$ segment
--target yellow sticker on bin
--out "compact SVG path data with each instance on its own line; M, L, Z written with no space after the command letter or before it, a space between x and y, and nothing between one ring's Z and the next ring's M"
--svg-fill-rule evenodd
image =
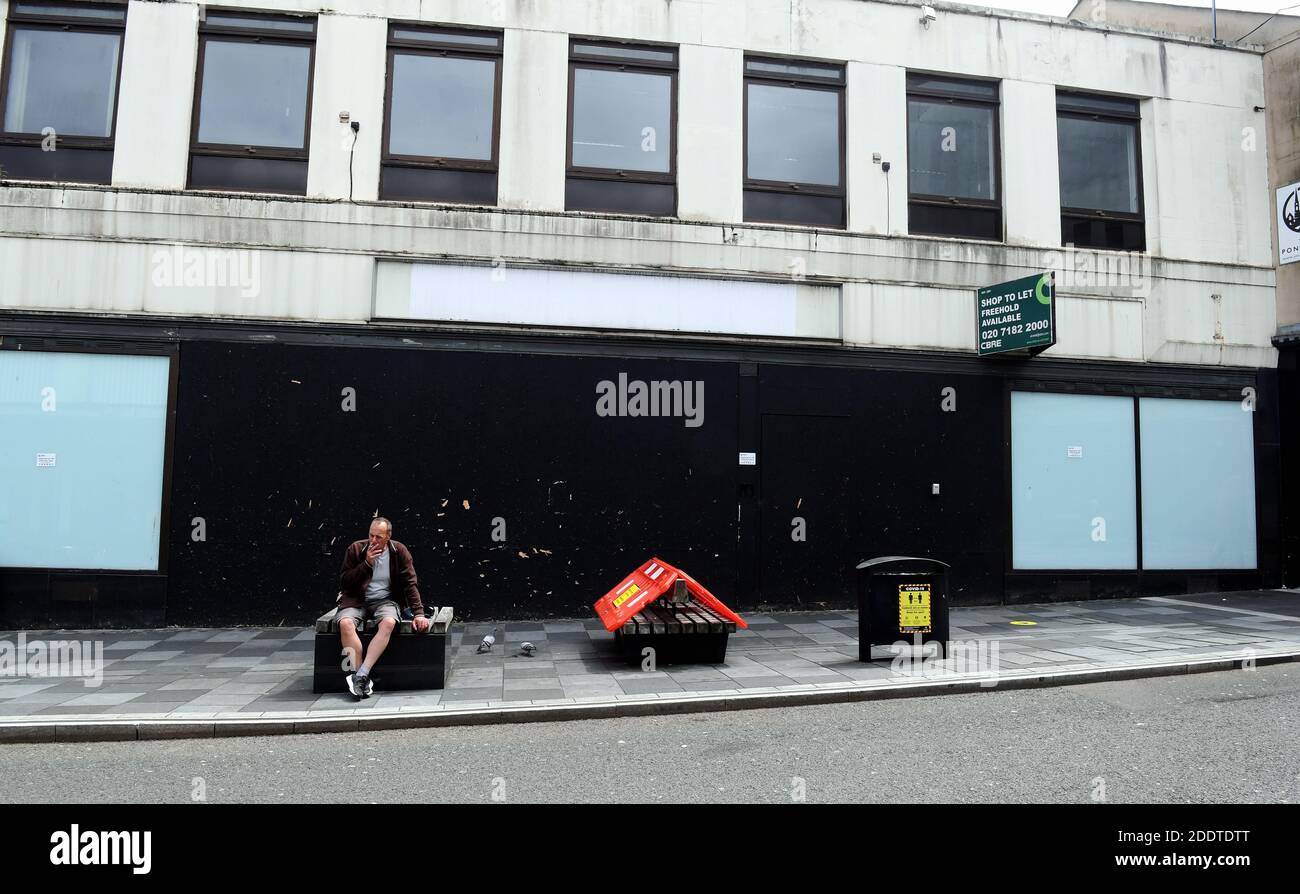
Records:
M899 633L932 633L931 604L931 584L899 584L898 588L899 596Z

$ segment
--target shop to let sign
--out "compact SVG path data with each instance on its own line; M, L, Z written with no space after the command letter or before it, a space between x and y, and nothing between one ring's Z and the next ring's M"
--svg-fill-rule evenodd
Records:
M1036 354L1056 344L1054 274L1049 272L978 289L976 299L977 346L979 357L1009 352Z

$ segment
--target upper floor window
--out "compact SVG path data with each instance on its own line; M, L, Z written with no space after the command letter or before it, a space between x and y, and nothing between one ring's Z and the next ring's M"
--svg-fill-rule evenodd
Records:
M1057 118L1062 244L1082 247L1140 251L1145 249L1145 229L1142 192L1139 101L1127 98L1057 92Z
M429 200L489 205L496 204L498 162L502 35L498 32L391 24L389 30L385 129L380 194L383 199Z
M189 187L306 194L310 103L316 27L316 18L209 10L200 25L198 68L189 173Z
M909 201L908 229L911 234L951 236L993 240L1003 239L999 175L998 87L996 83L909 73L907 80L908 124L908 179Z
M784 59L746 57L745 63L744 220L749 221L799 224L841 228L845 226L844 129L845 70L843 65Z
M122 43L127 11L126 5L13 2L9 10L0 101L3 111L3 128L0 134L0 167L7 178L111 183L114 133Z
M676 211L675 119L678 57L677 48L575 39L570 43L568 139L566 190L567 210L613 211L672 217Z

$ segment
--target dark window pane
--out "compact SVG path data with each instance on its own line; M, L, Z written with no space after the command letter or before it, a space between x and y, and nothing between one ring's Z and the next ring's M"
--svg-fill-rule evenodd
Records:
M475 160L492 159L495 78L496 62L489 60L396 53L393 58L393 79L389 150L391 154Z
M840 197L820 196L752 189L745 189L743 199L743 216L746 221L785 223L836 228L844 228L844 200Z
M922 75L909 75L907 81L908 90L923 90L942 93L958 97L996 101L998 97L998 88L997 83L960 80Z
M264 158L191 155L189 187L193 189L226 189L299 195L306 195L307 161L295 159L272 159Z
M1060 199L1063 207L1137 213L1139 208L1137 171L1138 167L1136 125L1123 122L1085 119L1062 116L1058 118L1058 140L1060 175Z
M51 4L33 3L17 3L11 8L14 15L68 18L79 18L102 22L124 22L126 9L122 7L101 5L76 7Z
M461 171L424 167L415 167L391 164L383 166L380 199L391 200L451 202L481 205L495 205L497 196L497 175L495 171Z
M11 133L41 133L47 126L62 136L111 137L121 34L29 29L15 26L9 62L4 130Z
M945 196L991 200L996 199L996 180L994 143L995 109L991 107L961 105L912 98L908 102L909 125L909 189L912 194Z
M1107 114L1115 114L1135 116L1139 113L1139 109L1137 100L1125 98L1096 96L1064 93L1057 93L1057 104L1058 110L1070 110L1088 113Z
M841 183L839 91L749 83L746 87L748 117L746 175L749 179L834 186Z
M471 49L496 49L500 47L501 39L499 35L491 34L470 34L395 27L392 33L392 39L402 41L456 45Z
M198 135L198 142L206 143L303 149L307 95L310 64L310 47L228 41L210 38L206 42Z
M566 210L575 210L620 212L658 216L672 216L675 212L675 189L672 183L643 183L607 180L587 179L571 175L566 181Z
M1062 245L1130 251L1145 251L1145 226L1143 221L1109 220L1082 217L1075 215L1062 215Z
M641 61L663 63L672 63L674 59L674 51L666 49L656 49L641 47L616 46L614 47L583 43L574 43L573 52L580 55L634 61Z
M204 21L205 25L242 29L293 32L308 34L314 33L315 20L307 19L261 18L209 12Z
M787 63L758 60L746 60L746 73L781 77L843 80L843 69L839 66L802 63Z
M56 151L44 152L39 145L25 146L0 144L0 166L4 171L7 178L23 180L36 180L107 184L111 182L113 150L109 148L79 148L60 146Z
M574 73L572 165L579 167L664 173L670 172L672 140L671 103L672 77L668 75L597 69L577 68Z
M1002 237L1001 210L994 208L954 207L917 203L909 203L908 225L910 233L924 235L964 237L1000 241Z

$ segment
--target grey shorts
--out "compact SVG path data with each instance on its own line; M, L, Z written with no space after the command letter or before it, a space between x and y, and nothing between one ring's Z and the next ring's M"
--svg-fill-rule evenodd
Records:
M391 618L395 621L400 623L400 610L396 602L391 600L385 600L372 604L368 604L363 608L339 608L335 618L335 627L337 628L339 622L346 618L352 619L359 630L363 627L364 621L373 619L377 621L386 618Z

